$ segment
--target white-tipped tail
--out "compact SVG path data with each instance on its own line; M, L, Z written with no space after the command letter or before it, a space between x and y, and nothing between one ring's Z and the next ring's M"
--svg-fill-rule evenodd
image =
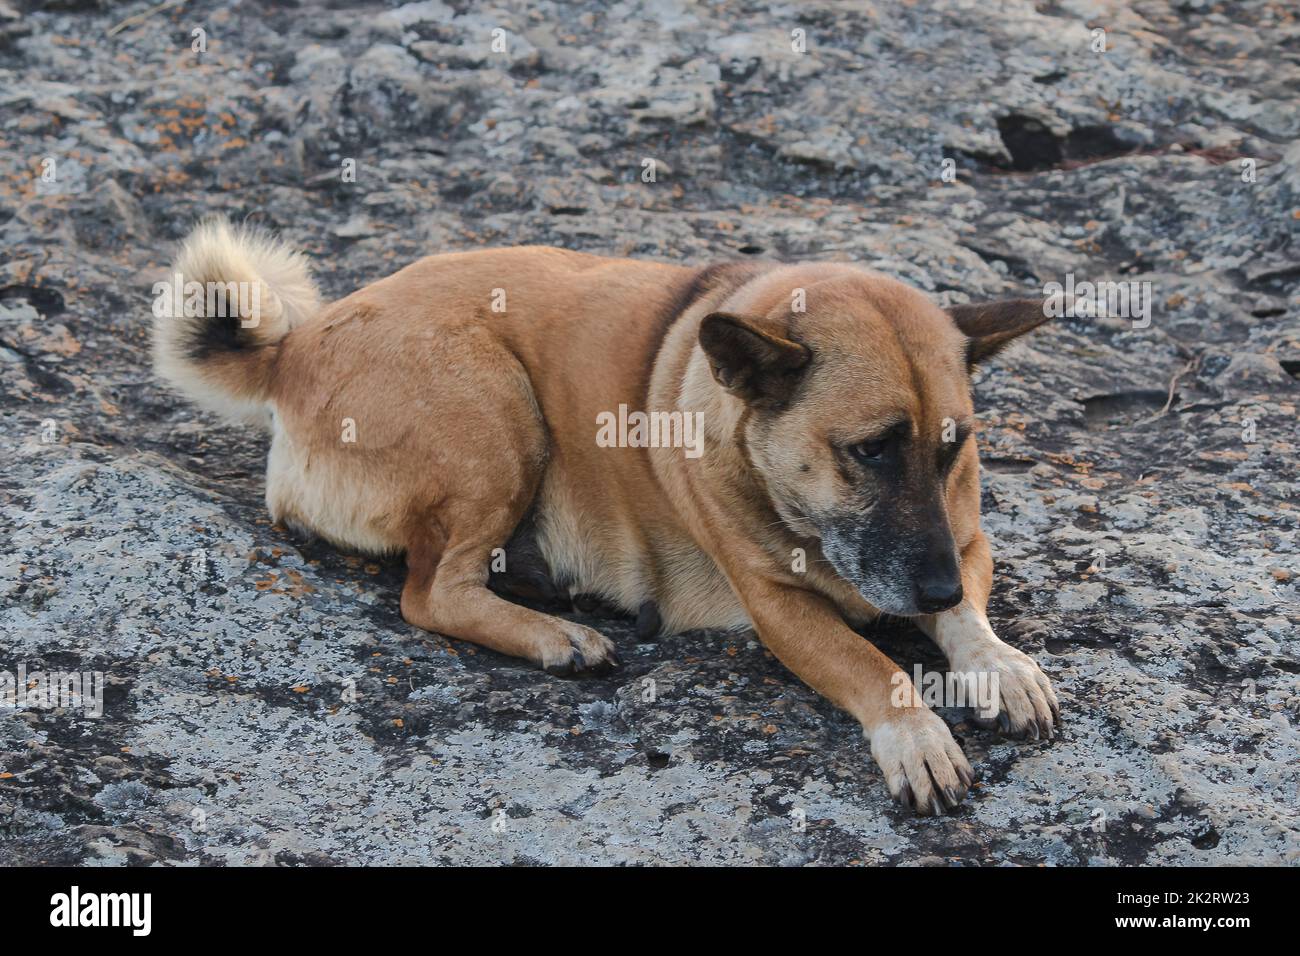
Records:
M210 219L197 226L186 239L167 277L154 285L153 356L157 374L199 404L236 421L264 422L266 418L268 392L277 344L296 326L316 313L321 303L306 259L269 233L248 226L234 227L224 219Z

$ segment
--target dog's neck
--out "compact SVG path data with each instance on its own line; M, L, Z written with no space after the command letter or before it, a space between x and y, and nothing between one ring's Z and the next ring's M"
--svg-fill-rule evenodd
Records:
M727 393L714 378L702 348L697 343L693 348L685 370L679 394L678 407L684 412L698 412L705 437L705 454L739 446L744 442L739 428L745 416L745 405L741 400Z

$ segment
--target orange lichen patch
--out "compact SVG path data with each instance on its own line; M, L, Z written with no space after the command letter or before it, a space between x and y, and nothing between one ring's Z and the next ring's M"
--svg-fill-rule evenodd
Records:
M1070 467L1081 473L1087 474L1094 467L1093 463L1079 460L1069 453L1055 453L1047 452L1044 457L1056 464Z
M65 357L70 357L79 353L83 349L81 344L64 325L51 325L42 330L26 327L21 330L23 340L37 343L42 350Z
M1203 452L1198 454L1199 459L1211 461L1240 461L1244 460L1248 457L1248 453L1244 451L1226 449L1217 451Z
M1106 481L1098 477L1084 477L1078 482L1081 486L1090 490L1100 490L1106 486Z
M1232 482L1228 483L1220 483L1217 487L1222 490L1234 491L1251 494L1258 496L1260 493L1249 484L1244 482Z
M268 577L264 579L254 581L255 588L259 591L264 591L271 590L277 582L278 576L275 572L268 572Z
M176 187L181 186L189 182L190 176L179 169L169 169L156 181L151 184L152 191L156 193Z
M309 685L297 685L289 689L294 693L303 694L307 693L310 689Z
M296 596L302 596L308 594L315 593L316 589L314 586L305 582L301 573L291 569L285 569L284 574L287 584L284 592Z

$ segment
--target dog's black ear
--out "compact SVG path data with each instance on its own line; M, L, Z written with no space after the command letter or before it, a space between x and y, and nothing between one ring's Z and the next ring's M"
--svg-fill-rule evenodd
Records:
M967 337L967 365L972 367L994 356L1013 340L1049 320L1044 301L1036 299L1014 299L986 303L954 306L947 310L958 327Z
M740 317L715 311L702 320L699 330L699 341L710 364L714 378L724 387L751 405L762 407L779 406L789 399L811 357L811 352L806 346L759 330Z

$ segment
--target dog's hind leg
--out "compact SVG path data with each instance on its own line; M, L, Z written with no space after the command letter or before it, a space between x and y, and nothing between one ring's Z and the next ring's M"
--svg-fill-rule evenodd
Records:
M507 377L482 386L483 399L455 407L455 418L464 433L478 438L455 455L437 453L436 441L419 459L437 463L422 494L429 504L412 512L406 523L408 574L400 602L404 619L416 626L481 645L504 654L524 658L556 674L596 669L616 663L613 643L594 629L507 601L487 588L492 561L505 554L504 548L528 511L540 484L547 456L547 435L520 379ZM438 426L435 420L427 431L426 440Z
M417 317L371 308L329 330L328 345L313 345L326 358L343 355L367 370L382 365L382 373L345 375L326 365L327 386L313 384L285 396L285 428L296 432L300 446L311 448L315 473L332 469L339 477L319 497L331 504L341 498L366 502L366 526L382 527L391 546L407 551L408 575L400 601L403 618L417 627L464 640L562 672L591 669L612 661L614 645L596 631L504 600L487 589L490 569L533 503L548 465L549 437L530 379L519 360L496 340L493 330L473 322L441 324L434 335L410 332ZM325 393L332 408L354 421L356 444L340 444L333 415L322 414L308 397ZM392 341L381 353L373 349L385 336Z
M408 548L408 575L400 601L403 618L418 627L482 645L503 654L527 659L553 673L565 674L598 669L617 663L613 642L591 628L511 603L491 592L486 586L492 551L506 542L517 516L500 507L494 513L452 525L444 535L440 521L415 534Z

